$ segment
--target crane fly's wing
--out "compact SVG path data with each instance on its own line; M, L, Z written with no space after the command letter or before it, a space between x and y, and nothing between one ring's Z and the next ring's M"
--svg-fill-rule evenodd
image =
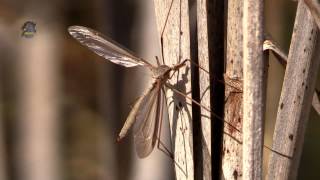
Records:
M158 124L159 119L161 98L162 98L160 83L158 83L156 89L155 87L155 92L149 101L141 106L141 112L140 110L136 117L137 121L134 126L134 140L138 156L141 158L147 157L152 151L156 142L157 138Z
M77 40L81 43L100 56L116 64L118 64L127 67L131 67L140 65L143 66L153 67L151 64L140 58L138 58L131 52L117 43L113 41L113 40L94 30L86 27L80 26L70 26L68 29L69 33Z
M140 110L141 112L142 108L145 108L146 104L148 104L153 100L156 95L157 91L157 83L155 80L152 84L152 86L145 90L142 96L136 101L127 118L118 136L117 141L119 141L124 137L125 137L128 131L135 122L137 118L136 117Z

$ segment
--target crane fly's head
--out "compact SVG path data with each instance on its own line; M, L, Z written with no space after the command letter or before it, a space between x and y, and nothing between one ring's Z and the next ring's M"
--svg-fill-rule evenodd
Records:
M157 67L156 67L152 69L151 68L153 78L158 79L164 79L168 76L170 71L171 71L171 68L169 66L165 65L161 65Z
M189 59L185 59L185 60L178 64L174 65L175 66L170 67L166 65L161 65L157 67L151 69L153 76L153 78L158 79L162 79L160 80L166 81L170 76L170 72L173 71L173 73L177 71L179 69L185 65L188 60Z

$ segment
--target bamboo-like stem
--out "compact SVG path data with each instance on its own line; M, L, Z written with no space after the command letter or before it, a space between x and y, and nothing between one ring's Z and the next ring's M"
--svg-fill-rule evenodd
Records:
M163 45L163 58L166 65L173 65L186 59L190 59L190 41L189 18L189 5L187 0L155 0L154 2L158 29L160 41ZM169 97L173 97L173 103L169 100L168 105L169 118L171 129L171 134L173 151L175 162L175 167L176 179L194 179L194 164L193 149L192 126L192 111L191 106L186 105L191 103L191 101L169 90L166 96ZM181 68L170 81L171 84L180 91L185 92L191 92L191 84L190 67L186 66Z
M242 82L243 76L243 54L241 50L243 47L243 43L242 22L243 16L241 16L243 9L243 1L233 0L228 0L227 29L226 54L226 66L225 79L235 79L240 81L239 85L243 86ZM234 140L236 139L242 141L242 134L235 131L227 126L224 126L224 132L226 132L223 137L223 148L222 171L221 175L226 179L236 179L241 177L243 173L242 170L242 144ZM232 123L234 126L242 132L242 125L243 121L242 114L242 93L234 93L235 88L230 88L229 86L225 86L225 94L226 100L224 114L225 121Z
M315 21L318 26L319 29L320 27L320 4L318 0L304 0L306 5L307 5L311 13L312 14Z
M197 30L198 38L197 36L198 46L198 60L199 66L205 69L209 69L209 54L208 31L208 10L207 8L208 0L197 0ZM204 116L201 116L201 128L203 136L202 143L200 144L202 147L202 151L200 154L201 158L203 161L201 165L202 169L202 175L203 179L212 179L212 159L219 156L212 156L212 151L211 147L212 139L211 135L212 129L211 130L212 124L211 120L212 118L210 112L204 110L204 108L201 108L201 114L204 114ZM199 71L199 94L201 98L200 103L211 109L210 99L211 95L210 82L210 77L209 72Z
M288 59L287 55L274 41L270 39L266 39L264 42L263 47L264 51L268 50L272 51L275 56L280 64L285 68L286 68L287 63ZM319 98L317 94L316 89L313 95L312 104L312 105L316 112L320 115L320 105Z
M278 109L277 117L273 139L273 150L291 157L292 158L287 158L274 153L272 153L269 162L269 166L267 175L267 179L296 179L304 138L305 129L307 125L315 85L316 75L318 70L320 54L318 50L320 46L319 39L317 44L318 29L311 15L303 1L299 1L289 54L287 66L285 73L284 82Z
M18 103L19 119L17 128L18 138L16 150L18 171L19 179L32 180L39 180L43 179L52 180L61 179L59 164L59 145L58 140L59 130L59 123L57 115L58 111L58 90L57 83L59 85L57 56L59 56L58 47L57 33L53 31L54 28L47 27L42 30L49 33L37 34L32 41L21 40L21 48L20 52L21 60L17 65L17 72L19 72L19 99Z
M243 100L244 98L243 107L243 179L262 179L262 165L263 135L263 129L265 108L266 84L266 69L265 62L263 58L263 0L244 0L243 19L243 57L244 79Z

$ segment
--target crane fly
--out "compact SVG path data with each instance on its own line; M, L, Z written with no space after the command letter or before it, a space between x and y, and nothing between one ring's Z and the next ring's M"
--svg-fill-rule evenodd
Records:
M138 98L128 116L116 140L119 141L126 136L130 128L133 126L134 140L137 154L141 158L147 157L153 150L157 140L157 134L159 130L159 123L161 108L161 103L164 96L164 86L168 87L178 94L184 96L196 104L208 111L211 112L210 110L191 98L179 91L174 89L172 85L165 83L171 78L170 74L175 72L185 65L187 61L191 61L187 59L173 66L161 65L158 61L158 66L153 65L143 59L136 56L129 50L123 47L111 39L92 29L81 26L70 26L68 30L71 35L83 45L87 47L93 52L114 63L126 67L144 66L152 72L153 80L150 87L145 90L142 95ZM236 127L214 114L212 114L237 131L240 132ZM264 42L264 50L270 49L276 52L270 45L269 41ZM273 150L265 145L263 146L273 152L286 157L288 156ZM239 88L229 85L238 90Z
M161 111L161 102L164 95L164 86L168 87L176 93L190 100L201 107L210 112L216 117L238 132L242 132L229 122L225 121L220 117L215 114L209 109L202 105L198 102L187 96L183 93L177 90L171 85L165 82L171 78L170 74L175 72L185 65L187 61L193 62L187 59L173 66L161 65L158 61L158 66L153 65L143 59L136 56L129 50L123 47L111 39L96 31L90 28L79 26L70 26L68 30L71 36L72 36L82 44L98 55L116 64L126 67L144 66L152 72L153 80L150 87L146 89L134 104L116 140L119 141L126 136L130 128L133 126L134 139L136 151L140 158L146 158L153 150L157 140L157 134L160 128L159 126L159 122ZM240 89L231 84L228 84L231 88ZM208 73L207 71L200 67L198 67Z
M185 65L187 61L189 61L203 70L208 73L207 71L190 60L186 59L179 63L173 66L161 65L158 61L158 66L153 65L143 59L136 56L129 50L123 47L111 39L96 31L90 28L81 26L70 26L68 30L71 36L72 36L82 44L98 55L116 64L126 67L144 66L152 72L153 80L150 87L146 89L134 104L116 140L119 141L126 136L129 130L133 125L134 140L137 153L140 158L147 157L152 151L157 140L157 134L160 128L159 123L160 115L162 114L161 103L164 96L164 86L169 88L177 94L183 96L202 108L211 113L219 119L227 124L234 129L239 132L238 129L228 122L226 122L220 117L215 114L209 109L178 90L173 86L166 82L172 77L175 72Z
M144 66L152 72L153 80L150 87L146 89L140 97L135 102L117 138L118 141L125 137L129 129L134 125L133 129L135 146L137 154L141 158L147 157L152 151L157 140L157 135L159 123L161 107L161 103L164 91L164 86L171 88L173 87L165 83L171 78L170 74L175 72L186 64L187 59L173 66L161 65L158 61L158 66L153 65L141 58L136 57L133 53L115 42L111 39L92 29L81 26L71 26L67 29L71 35L83 45L87 47L93 52L114 63L125 67ZM176 89L175 92L179 92ZM181 95L184 94L180 92Z

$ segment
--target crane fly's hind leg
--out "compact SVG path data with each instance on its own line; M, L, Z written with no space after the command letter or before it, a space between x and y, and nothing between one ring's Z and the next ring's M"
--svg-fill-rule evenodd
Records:
M172 90L173 91L177 94L182 96L186 98L187 99L191 100L192 102L193 103L199 106L209 112L213 114L213 116L214 116L221 121L225 123L229 126L235 130L239 132L242 132L230 123L226 121L221 117L214 113L208 108L204 106L200 103L188 96L176 89L171 85L167 83L165 83L165 86Z
M164 32L166 28L168 20L170 15L174 0L172 0L170 4L170 6L166 17L165 20L163 28L161 31L160 37L160 41L162 61L163 65L165 65L164 55L164 51L163 38Z
M163 96L164 97L160 99L163 101L163 99L166 101L164 102L161 102L161 107L159 125L158 141L157 148L162 151L174 160L173 155L173 153L169 151L161 140L162 125L163 115L163 104L165 103L165 104L168 109L167 98L165 92L164 87L162 87ZM163 27L161 31L160 38L161 53L162 59L162 64L164 65L166 64L164 58L164 34L171 12L173 6L174 0L172 0L170 4L168 12L165 18L165 21ZM175 72L169 77L170 80L175 73ZM172 145L171 135L170 133L170 142ZM168 117L169 127L170 130L170 122ZM161 149L161 145L160 147L161 144L164 149ZM157 57L157 61L159 61L158 59Z
M242 87L239 87L239 85L234 85L234 82L235 82L239 81L235 79L233 83L233 78L228 78L228 80L227 82L225 77L224 80L219 79L215 77L212 78L215 80L219 83L221 83L235 89L235 91L233 92L242 93ZM209 75L210 75L210 74L209 70L207 70L195 62L190 59L185 59L188 61L194 66L198 68L203 71Z
M161 140L161 131L162 127L163 109L164 104L163 106L164 103L166 107L168 110L167 98L165 94L165 90L163 89L166 87L162 87L161 89L163 93L163 98L161 99L165 101L166 102L162 102L161 109L161 114L159 123L160 123L159 127L158 142L157 148L164 153L169 156L173 163L179 168L181 172L186 175L187 174L183 168L176 162L174 158L174 154L171 152L170 151ZM169 130L170 132L170 144L172 144L171 133L170 126L170 122L168 117ZM161 147L161 145L164 148L163 150Z
M243 81L239 79L236 79L228 77L225 76L224 79L225 84L229 84L228 85L226 88L225 93L226 91L225 103L226 103L231 95L240 94L244 93L243 92L242 87Z
M155 56L157 63L158 66L162 65L160 63L160 61L158 57L159 56Z
M166 104L167 106L167 100L165 94L164 87L161 88L162 94L160 104L160 108L159 121L159 125L158 138L157 149L158 149L167 155L173 160L174 160L173 154L166 146L161 140L162 126L164 110L164 104ZM170 140L170 144L171 142L171 134L169 134ZM169 126L169 130L170 128L170 123L168 118ZM164 148L163 150L161 147L161 145ZM162 101L165 100L165 102Z
M209 74L209 71L204 68L197 63L195 62L190 59L185 59L188 61L194 66L198 67L200 69L208 74Z

